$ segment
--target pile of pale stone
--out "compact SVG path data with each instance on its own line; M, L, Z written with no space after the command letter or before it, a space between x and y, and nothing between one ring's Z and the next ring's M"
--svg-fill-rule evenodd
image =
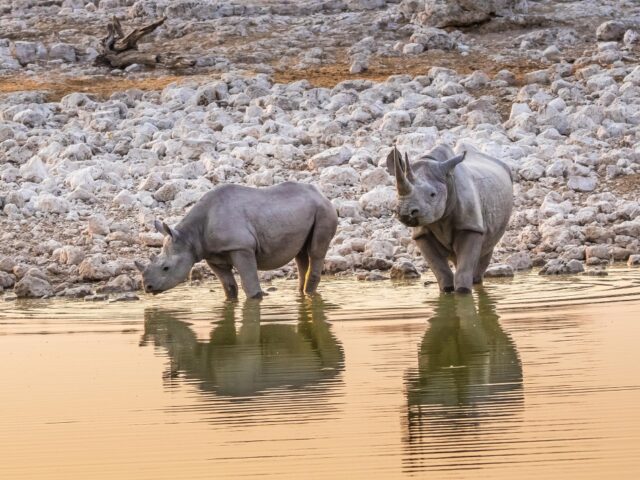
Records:
M526 75L524 87L515 87L515 75L505 70L491 78L479 70L465 76L441 67L421 76L396 75L381 83L362 80L345 81L332 88L315 88L306 81L275 85L267 75L245 76L231 72L216 82L172 85L159 92L124 91L102 101L77 92L50 103L41 92L12 94L0 99L0 255L0 286L22 297L59 295L103 299L135 291L139 285L133 262L161 245L162 237L151 229L154 217L175 223L202 194L217 184L232 182L261 187L289 180L314 183L334 202L341 224L325 263L327 273L354 273L365 279L418 277L428 269L410 238L410 232L392 216L396 192L383 161L393 143L414 159L440 142L471 144L511 165L515 181L515 207L510 227L497 249L490 275L511 275L513 271L539 266L545 274L570 273L616 261L640 264L640 205L637 190L618 195L616 186L640 174L640 68L615 59L608 68L584 60L577 70L562 62ZM621 43L604 42L593 55L620 51ZM504 122L499 111L503 102L511 103L510 117ZM292 276L294 268L286 267L268 276ZM198 264L192 278L200 278L206 270ZM490 86L493 96L481 95Z

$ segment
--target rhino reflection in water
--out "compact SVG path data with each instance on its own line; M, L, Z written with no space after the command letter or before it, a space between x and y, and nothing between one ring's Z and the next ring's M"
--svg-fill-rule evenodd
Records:
M478 434L486 433L494 435L513 424L523 407L522 368L515 345L509 336L502 330L493 303L483 290L479 290L477 309L472 296L443 295L438 299L436 309L421 343L418 358L418 369L409 374L407 382L408 408L408 436L409 450L417 456L427 455L430 443L451 436L457 437L460 442L476 440Z
M235 321L236 303L225 304L223 319L211 330L209 341L199 341L188 323L178 319L178 314L163 310L150 309L145 312L145 332L142 343L152 342L167 349L171 362L171 376L181 375L187 379L196 381L202 390L221 396L236 397L246 397L272 389L304 389L314 387L320 388L324 383L336 377L343 367L344 356L342 348L331 332L329 324L325 320L324 305L320 297L301 300L297 325L283 324L260 324L260 303L250 300L243 305L241 323L237 329Z

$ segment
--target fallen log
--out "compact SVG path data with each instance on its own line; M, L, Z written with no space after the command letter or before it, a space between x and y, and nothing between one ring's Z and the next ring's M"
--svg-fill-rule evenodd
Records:
M101 40L101 50L96 60L97 63L107 65L113 68L124 68L133 64L139 64L149 66L155 66L160 62L161 56L157 54L148 52L139 52L137 49L137 43L142 37L152 32L166 21L166 16L160 19L147 25L135 29L125 35L119 19L114 16L111 21L107 26L107 36Z

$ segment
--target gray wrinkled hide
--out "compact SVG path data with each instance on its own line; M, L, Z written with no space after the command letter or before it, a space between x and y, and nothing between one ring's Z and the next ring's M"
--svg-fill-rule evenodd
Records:
M237 185L222 185L213 189L202 197L175 228L156 221L156 228L166 235L162 251L143 271L144 289L149 292L157 293L171 288L185 280L195 262L205 259L221 282L228 298L236 298L238 289L232 270L234 266L241 278L243 289L249 298L262 298L257 271L280 268L295 258L298 269L300 290L308 294L314 293L319 282L327 250L337 228L337 215L332 204L314 186L292 182L286 182L269 188L253 188Z
M387 168L396 178L398 193L397 213L401 222L413 228L413 237L436 277L442 291L470 292L473 283L481 283L484 273L490 262L493 250L505 231L509 221L513 202L512 178L509 167L502 162L484 154L471 147L467 147L457 155L449 146L440 145L423 157L411 162L406 157L403 161L398 151L394 149L387 158ZM456 266L455 276L448 265L449 258Z

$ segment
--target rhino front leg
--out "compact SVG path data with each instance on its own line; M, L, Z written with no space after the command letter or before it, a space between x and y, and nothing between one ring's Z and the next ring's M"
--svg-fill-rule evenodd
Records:
M437 241L431 234L425 234L415 239L416 244L432 270L437 280L439 287L442 292L453 292L454 288L454 276L448 264L448 253Z
M207 263L218 279L222 285L227 299L230 300L236 300L238 296L238 287L232 271L232 266L221 266L213 264L207 260Z
M454 249L457 259L456 270L454 280L455 291L458 293L471 293L475 273L479 262L483 239L483 234L477 232L463 231L458 233L454 242Z
M493 253L493 249L492 251L480 257L479 261L477 265L474 273L473 282L475 284L483 284L483 279L484 273L489 265L491 261Z
M259 283L257 267L257 263L254 252L241 250L230 252L230 255L233 265L239 273L243 290L248 298L260 299L264 296Z

